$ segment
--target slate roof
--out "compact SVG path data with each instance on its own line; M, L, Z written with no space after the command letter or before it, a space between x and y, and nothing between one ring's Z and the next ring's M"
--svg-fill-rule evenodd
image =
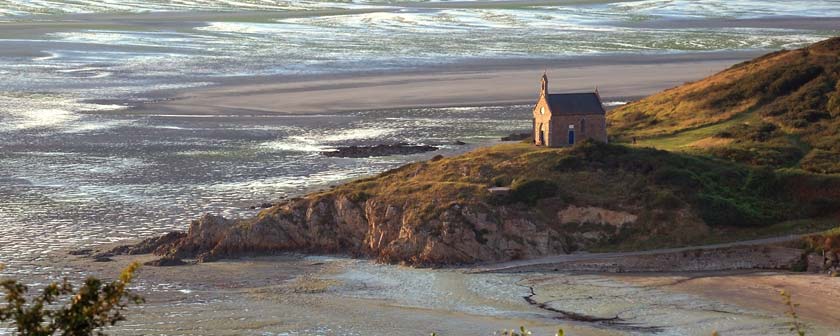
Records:
M547 101L552 114L558 115L595 114L604 114L606 113L597 94L593 92L589 93L576 93L554 94L549 94L547 97Z

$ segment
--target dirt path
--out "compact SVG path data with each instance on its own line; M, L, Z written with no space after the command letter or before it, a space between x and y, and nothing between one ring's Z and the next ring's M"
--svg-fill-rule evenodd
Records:
M798 234L785 236L726 243L697 246L626 252L592 253L585 252L562 255L549 256L535 259L521 260L475 266L468 272L475 273L506 272L515 270L522 271L532 268L549 265L588 261L601 261L632 257L663 255L683 252L711 250L740 247L761 246L778 244L795 241L809 234Z

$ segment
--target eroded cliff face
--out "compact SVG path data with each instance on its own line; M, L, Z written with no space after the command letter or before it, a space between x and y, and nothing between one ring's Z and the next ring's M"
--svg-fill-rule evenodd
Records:
M620 234L623 226L633 224L638 217L630 212L568 205L557 210L546 210L554 214L549 216L532 208L513 205L467 204L452 204L433 213L409 203L394 204L375 197L364 200L352 200L348 195L329 193L287 202L266 210L251 219L234 221L211 215L206 215L192 222L186 235L174 241L166 241L154 251L167 258L195 259L199 261L210 261L229 257L275 253L287 251L346 254L376 258L380 261L413 265L438 265L510 260L565 253L595 244Z

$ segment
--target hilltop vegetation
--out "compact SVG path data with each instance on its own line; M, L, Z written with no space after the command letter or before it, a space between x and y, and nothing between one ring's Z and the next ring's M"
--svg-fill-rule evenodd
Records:
M542 148L527 144L498 145L458 156L415 163L270 208L251 219L232 221L209 217L193 222L187 235L156 250L170 258L196 258L204 261L239 255L291 250L347 253L415 265L433 265L519 259L562 253L582 249L625 249L685 245L742 238L743 231L776 233L780 222L786 232L815 230L808 224L785 226L786 221L831 216L840 208L840 178L792 172L786 173L709 158L652 149L587 142L568 148ZM509 195L492 195L487 189L492 186L511 187Z
M639 137L638 146L584 142L569 148L545 148L526 143L499 145L448 158L440 156L279 204L253 218L234 221L208 215L192 223L188 233L145 242L141 247L171 259L192 258L204 261L240 255L294 251L333 252L374 257L383 261L422 265L499 261L566 253L576 250L631 249L678 246L814 231L836 226L840 208L840 175L814 174L840 172L840 88L838 84L840 38L825 41L801 50L776 52L735 66L710 78L666 91L621 108L610 114L611 132L620 138ZM506 195L492 194L488 187L509 187Z
M819 173L840 173L840 38L834 38L797 50L775 52L734 66L708 78L667 90L614 110L608 117L611 134L625 141L632 137L642 139L641 143L667 149L710 155L737 162L775 167L793 167Z

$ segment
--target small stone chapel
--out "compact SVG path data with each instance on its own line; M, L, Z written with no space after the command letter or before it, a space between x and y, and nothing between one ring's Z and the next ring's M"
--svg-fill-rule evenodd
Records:
M535 144L539 146L554 147L570 146L585 139L593 139L598 141L607 142L606 119L606 112L602 104L597 88L594 92L576 93L548 94L548 78L545 72L541 79L541 87L538 100L533 111L533 139Z

